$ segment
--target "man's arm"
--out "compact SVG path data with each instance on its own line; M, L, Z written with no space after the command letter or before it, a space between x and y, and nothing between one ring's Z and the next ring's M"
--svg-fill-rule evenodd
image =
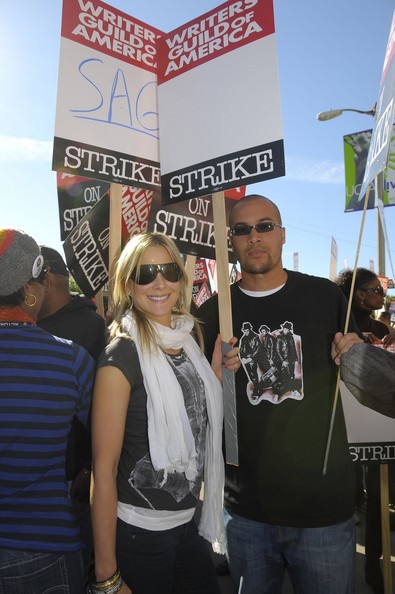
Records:
M335 336L333 342L332 341L331 354L332 358L336 365L340 365L342 355L350 350L351 347L355 344L365 342L355 333L348 333L344 335L339 331Z

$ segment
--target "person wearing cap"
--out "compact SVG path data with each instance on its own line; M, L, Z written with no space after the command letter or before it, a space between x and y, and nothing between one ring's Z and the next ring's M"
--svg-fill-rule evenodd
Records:
M38 316L38 326L55 335L70 340L84 347L96 361L105 347L105 323L103 317L98 314L96 306L93 301L82 295L71 293L69 286L69 271L60 253L53 248L41 245L40 247L47 271L44 298ZM93 544L90 517L90 507L89 502L91 467L91 445L90 432L83 427L77 418L74 418L69 437L66 458L66 477L70 485L70 494L80 527L84 546L84 559L85 575L88 580L93 558Z
M82 295L71 293L69 287L69 272L61 254L54 249L46 246L40 246L47 270L47 279L44 298L38 317L38 325L53 334L71 340L87 349L94 359L98 359L105 346L105 323L103 317L96 312L97 308L93 301Z
M22 231L14 229L0 229L0 513L0 592L32 594L53 591L74 594L82 592L84 587L81 538L65 480L65 456L68 436L74 414L85 426L88 420L94 372L94 361L85 349L67 340L53 336L37 326L36 322L45 294L46 270L40 248L34 239Z

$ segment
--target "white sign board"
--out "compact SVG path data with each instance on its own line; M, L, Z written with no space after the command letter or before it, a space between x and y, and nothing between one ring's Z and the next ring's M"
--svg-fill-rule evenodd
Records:
M365 463L369 462L386 463L390 461L395 461L395 419L383 415L359 403L357 399L352 395L343 382L339 385L346 422L348 440L351 454L354 461L358 460Z
M365 196L368 186L386 166L388 155L388 150L394 117L395 107L395 12L394 10L384 61L377 105L375 124L367 158L365 173L360 194L360 201Z
M156 42L161 32L98 0L64 0L63 5L61 46L53 161L53 169L91 178L149 189L157 188L160 184L159 155L159 135L156 67L157 55Z
M163 202L168 204L284 175L284 153L273 7L273 0L242 0L238 2L227 2L160 38L158 42L158 95L161 134L160 153Z

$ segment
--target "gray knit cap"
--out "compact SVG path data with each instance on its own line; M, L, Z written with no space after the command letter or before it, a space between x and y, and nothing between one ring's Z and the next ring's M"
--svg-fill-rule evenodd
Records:
M40 248L34 239L23 231L14 229L0 229L0 296L7 296L11 295L20 289L30 280L39 276L43 268L44 262L43 256L40 253Z

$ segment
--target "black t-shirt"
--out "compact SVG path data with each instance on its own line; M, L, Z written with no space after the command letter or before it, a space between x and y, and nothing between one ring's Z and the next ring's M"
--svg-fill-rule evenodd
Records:
M341 399L338 403L326 473L323 477L323 466L334 397L337 371L330 354L332 340L336 332L344 330L347 303L340 289L329 280L289 271L287 282L279 291L264 297L246 295L236 284L231 286L233 329L234 335L238 337L242 364L236 375L237 414L239 453L239 466L226 465L225 503L236 514L255 520L285 526L312 527L335 524L350 517L354 510L354 469L349 452ZM211 353L218 330L218 301L215 297L204 303L197 313L197 317L202 320L208 358ZM350 319L349 331L356 331L353 318Z
M145 508L174 511L195 508L199 497L203 474L207 418L204 385L187 355L182 350L179 355L166 357L172 367L183 392L185 405L195 442L197 460L198 476L192 481L187 480L184 473L173 473L164 478L164 472L153 468L149 452L147 408L147 397L135 343L126 338L120 336L108 345L99 360L98 367L111 366L118 368L124 375L131 386L131 390L125 426L125 431L117 478L118 500L124 503Z

